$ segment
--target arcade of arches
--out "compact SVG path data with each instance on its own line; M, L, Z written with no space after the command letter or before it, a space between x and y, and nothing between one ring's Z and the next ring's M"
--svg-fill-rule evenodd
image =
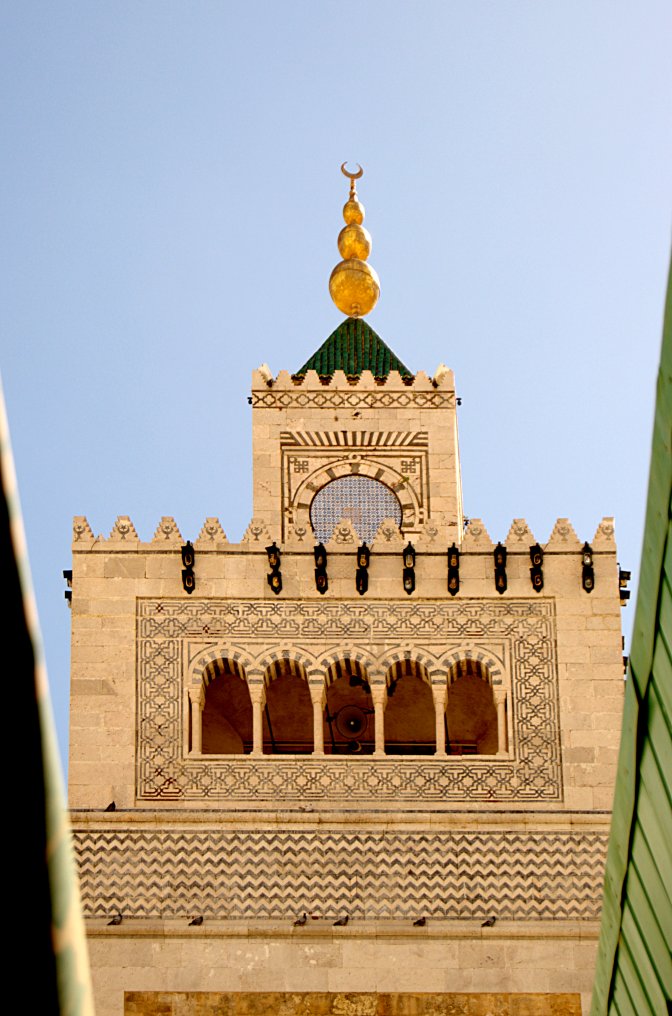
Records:
M488 667L480 661L464 658L446 669L442 683L420 663L406 659L395 662L386 670L384 683L372 680L365 667L355 659L340 659L329 666L319 682L309 677L302 665L292 660L276 661L264 674L263 682L248 681L244 668L230 659L219 659L206 666L201 684L190 689L189 751L194 754L221 755L255 754L372 755L506 755L508 700L506 688L494 685Z

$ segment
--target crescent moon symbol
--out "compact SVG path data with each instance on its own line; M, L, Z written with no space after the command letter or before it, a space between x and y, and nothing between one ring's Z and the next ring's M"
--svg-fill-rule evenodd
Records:
M350 179L353 180L361 178L364 172L361 166L358 163L358 171L355 173L351 173L346 170L347 161L341 165L341 170L343 174Z

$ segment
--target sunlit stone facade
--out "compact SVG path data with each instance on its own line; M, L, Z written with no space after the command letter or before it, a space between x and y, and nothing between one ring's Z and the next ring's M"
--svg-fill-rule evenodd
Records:
M89 935L98 1016L144 1013L338 1013L516 1011L514 996L530 995L528 1012L585 1012L591 984L622 700L622 660L618 576L612 519L578 538L567 519L559 519L541 550L541 587L532 585L530 549L539 541L521 518L500 539L506 579L496 587L495 545L480 519L463 520L453 375L446 367L425 376L335 369L329 375L253 372L254 516L240 544L229 543L218 519L208 517L193 544L193 569L181 559L185 541L172 518L163 518L150 542L141 540L129 518L119 516L108 537L94 536L84 517L75 519L73 549L70 804ZM318 583L313 526L324 543L322 587ZM588 591L582 552L588 540L594 587ZM458 568L449 591L449 551ZM362 540L367 539L368 566L360 562Z

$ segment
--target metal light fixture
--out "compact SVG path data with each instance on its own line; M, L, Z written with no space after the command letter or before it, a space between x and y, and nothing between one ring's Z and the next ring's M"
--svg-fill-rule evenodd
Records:
M318 592L323 595L328 590L327 559L327 553L322 542L314 547L315 573L315 581Z
M620 604L623 608L626 606L631 594L627 587L628 582L631 580L631 571L627 570L621 569L619 563L619 586Z
M282 578L280 570L281 558L281 553L274 540L272 545L265 548L271 572L267 576L267 581L274 594L279 594L282 589Z
M495 569L495 587L498 593L503 594L507 588L507 576L506 571L507 549L500 541L495 548L493 553Z
M404 590L408 595L412 594L415 589L415 563L416 553L414 548L409 541L403 552L403 586Z
M370 550L365 542L358 548L357 555L356 588L359 594L364 595L368 589L368 569L370 558Z
M184 590L190 595L195 589L195 575L194 570L195 556L195 552L191 541L187 541L187 543L181 547L181 556L183 568L182 573L182 582Z
M530 558L531 562L530 575L532 587L536 592L540 592L543 588L543 572L542 568L543 558L543 550L538 543L529 548Z
M582 587L588 593L593 591L595 583L593 561L593 554L592 547L585 541L582 551Z
M281 553L274 540L272 545L265 548L267 554L269 565L273 571L280 568L281 558Z
M459 572L459 564L460 552L454 542L448 551L448 590L451 595L456 595L459 590L460 585Z

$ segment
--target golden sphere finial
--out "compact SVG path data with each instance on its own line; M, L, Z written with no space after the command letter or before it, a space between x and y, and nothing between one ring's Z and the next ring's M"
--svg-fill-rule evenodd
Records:
M363 168L357 163L357 171L353 173L348 171L346 161L341 166L341 171L350 181L350 190L348 199L343 209L343 217L346 224L339 234L338 241L339 251L343 260L333 269L329 282L330 293L333 301L341 311L351 317L362 317L371 311L376 304L380 293L380 282L374 269L366 263L371 251L372 242L370 234L362 225L365 213L364 206L359 202L356 190L356 182L363 174Z

